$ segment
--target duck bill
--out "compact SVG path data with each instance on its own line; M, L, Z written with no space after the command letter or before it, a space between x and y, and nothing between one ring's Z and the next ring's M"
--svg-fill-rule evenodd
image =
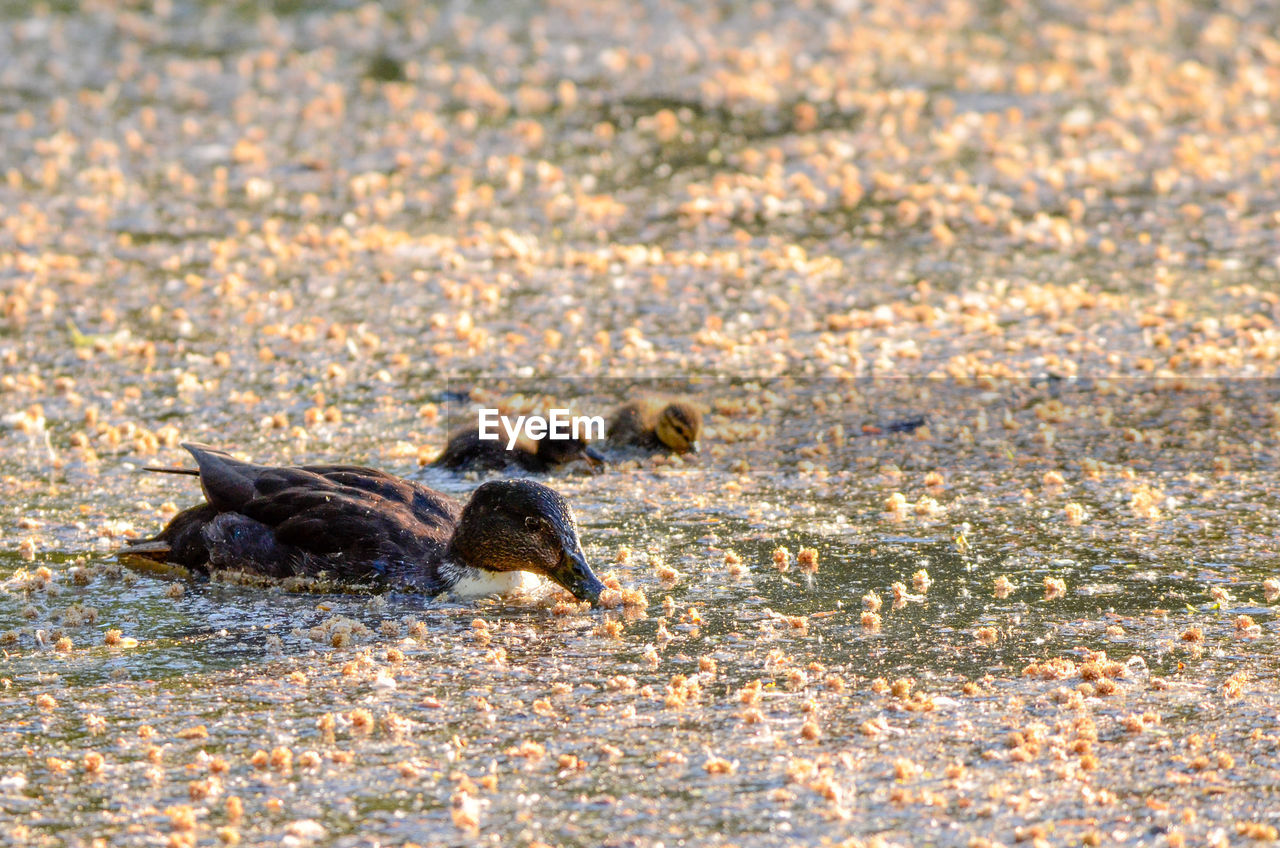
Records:
M588 464L592 469L605 465L607 461L604 455L600 451L595 448L590 446L585 446L583 452L583 456Z
M549 577L580 600L596 603L605 588L604 584L598 579L586 562L583 553L579 550L562 552L560 561L554 571L547 573Z

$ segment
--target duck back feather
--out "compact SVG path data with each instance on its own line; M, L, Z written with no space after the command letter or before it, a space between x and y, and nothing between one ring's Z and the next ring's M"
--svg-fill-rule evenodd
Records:
M167 550L148 545L139 546L138 554L174 562L195 571L239 570L276 578L342 573L334 576L353 581L387 581L432 593L444 588L445 579L427 564L440 564L448 557L450 540L462 509L459 503L433 490L373 469L344 465L272 467L245 462L201 444L186 446L197 462L201 484L207 502L180 513L152 542L167 542Z

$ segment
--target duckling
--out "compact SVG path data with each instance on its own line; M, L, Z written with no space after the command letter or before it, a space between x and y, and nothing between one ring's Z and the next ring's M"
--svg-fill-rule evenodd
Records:
M489 481L478 488L465 505L425 486L374 469L341 465L274 467L239 461L226 453L201 444L183 444L196 460L198 469L148 469L199 476L206 501L177 514L154 538L129 545L121 552L179 565L199 573L233 569L274 578L322 575L345 582L369 582L436 595L449 590L460 597L503 593L520 587L526 572L546 576L581 600L596 602L604 588L587 563L580 545L573 511L560 495L548 487L528 480Z
M555 439L547 438L531 441L522 437L511 450L507 449L509 435L497 440L481 440L477 427L463 426L451 435L443 452L430 465L455 471L470 470L501 470L517 467L533 473L546 473L560 466L582 459L593 469L604 462L604 457L580 438Z
M701 413L690 402L678 400L644 399L623 404L615 412L608 426L607 438L616 444L640 447L649 450L665 450L677 453L696 453L700 450L698 441L701 429Z

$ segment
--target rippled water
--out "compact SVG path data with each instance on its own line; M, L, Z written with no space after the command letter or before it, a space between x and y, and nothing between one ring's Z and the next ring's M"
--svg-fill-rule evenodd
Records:
M265 839L302 819L315 819L332 838L435 841L455 829L451 803L503 838L588 844L620 840L812 840L827 832L911 832L916 791L961 786L956 817L1010 780L1003 739L1013 728L1073 715L1067 700L1023 668L1063 657L1084 664L1093 650L1125 662L1117 692L1088 709L1102 725L1143 710L1159 712L1158 737L1184 746L1209 728L1229 739L1273 708L1275 616L1260 583L1270 573L1268 493L1262 486L1194 492L1198 463L1174 451L1145 456L1113 426L1076 434L1098 458L1117 451L1165 487L1164 518L1133 520L1130 501L1102 490L1080 496L1091 518L1081 527L1063 523L1059 495L1018 482L1018 466L1063 461L1002 434L979 451L919 431L864 433L822 458L823 473L782 473L810 431L868 413L797 422L788 414L821 393L792 385L780 394L776 434L750 451L751 471L730 472L732 416L711 416L707 453L675 465L618 464L599 475L572 474L556 480L578 509L588 559L649 596L649 609L558 615L538 599L458 604L404 595L309 595L225 584L180 582L101 567L101 554L74 561L94 575L84 587L69 579L72 557L44 558L61 592L11 590L0 597L0 625L12 634L5 671L13 693L0 770L27 774L25 789L4 795L7 810L56 831L72 797L84 821L123 835L124 822L154 822L190 781L209 780L208 756L227 759L211 791L244 798L252 832ZM885 495L925 469L947 468L938 515L886 512ZM1117 747L1103 763L1115 785L1140 785L1150 751L1104 734ZM90 748L107 757L104 774L65 778L29 761L31 748L74 763ZM1204 405L1195 395L1130 392L1152 423ZM1208 709L1204 694L1243 669L1251 695ZM935 435L972 416L959 394L928 414ZM1236 768L1265 792L1272 773L1265 748ZM876 693L872 679L910 680L927 701ZM242 766L253 751L291 750L292 768ZM141 483L190 502L191 480L144 477ZM430 472L410 472L463 497L475 482ZM97 609L94 625L66 626L61 615L73 602ZM1241 426L1266 393L1230 390ZM772 389L754 384L718 393L723 410L739 395L763 397ZM801 574L794 557L801 546L818 550L818 573ZM875 626L864 618L864 596L874 591L884 601ZM102 646L108 627L139 641L132 648ZM922 762L923 778L895 777L900 759ZM1257 455L1259 467L1232 471L1232 480L1252 480L1271 466ZM786 573L776 570L772 552L781 544L793 553ZM208 807L210 827L226 818L217 799L198 797ZM941 771L968 762L969 778L947 782ZM1161 782L1142 791L1176 799L1178 785ZM152 744L164 747L159 773L146 772ZM1261 630L1247 639L1234 622L1250 615ZM674 585L654 575L657 561L680 573ZM1064 596L1046 597L1049 577L1065 580ZM10 554L3 575L33 567ZM992 595L1001 574L1013 584L1007 598ZM765 684L750 705L741 695L755 680ZM1249 431L1231 426L1216 436L1225 443ZM337 715L333 742L316 724ZM725 551L740 556L744 573L733 575ZM351 647L332 648L335 631L346 632ZM75 645L64 653L51 646L64 633ZM38 707L36 694L51 694L58 706ZM145 723L159 734L146 742L136 735ZM297 765L304 751L318 752L313 766ZM776 422L768 411L756 411L750 422ZM86 734L91 714L106 725ZM1183 636L1200 627L1203 645Z

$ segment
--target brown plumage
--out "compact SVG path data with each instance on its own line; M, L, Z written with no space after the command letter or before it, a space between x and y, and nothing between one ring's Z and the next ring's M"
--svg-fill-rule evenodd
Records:
M638 447L652 451L662 450L678 453L697 453L699 449L698 441L701 431L701 414L695 406L687 401L663 399L642 399L624 404L615 411L608 426L607 436L610 441L618 445Z
M323 576L342 582L369 582L437 594L466 581L481 583L493 575L521 570L544 575L582 599L595 600L604 588L586 563L578 538L575 518L567 503L552 489L531 481L493 481L480 486L465 505L425 486L369 468L338 465L274 467L238 461L226 453L202 445L185 444L195 459L206 502L179 513L156 537L125 548L122 552L173 563L198 572L237 570L270 577Z
M605 461L600 453L579 438L529 440L522 437L511 450L507 449L508 435L498 440L481 440L477 426L465 426L454 431L441 455L431 465L456 471L471 470L504 470L510 468L519 468L535 473L546 473L571 462L583 460L593 467Z

